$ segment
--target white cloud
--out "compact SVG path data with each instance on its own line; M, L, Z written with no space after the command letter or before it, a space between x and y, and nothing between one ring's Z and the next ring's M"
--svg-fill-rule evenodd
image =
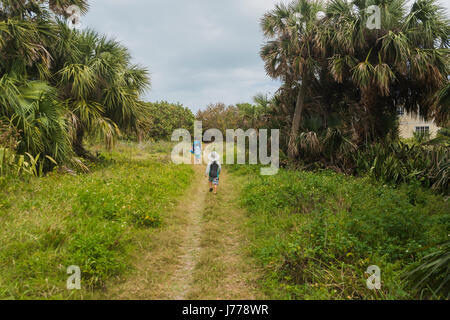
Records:
M93 0L88 14L83 19L83 24L115 38L120 41L130 49L134 61L148 68L152 74L152 89L146 97L151 101L164 99L169 101L180 102L196 110L212 103L221 101L230 104L250 100L257 92L275 91L279 85L266 76L259 53L262 37L259 25L259 21L264 12L272 8L277 1L271 0L232 0L222 1L200 0L185 1L179 0L151 1L141 0Z
M120 41L130 49L135 61L151 70L153 86L146 99L153 101L162 99L175 102L179 102L196 110L214 102L223 102L229 104L238 102L251 101L252 96L259 92L274 92L278 87L278 83L266 77L259 51L263 38L259 23L262 15L281 1L273 0L157 0L90 0L91 10L82 20L84 26L89 26ZM448 1L439 1L448 9L450 5Z

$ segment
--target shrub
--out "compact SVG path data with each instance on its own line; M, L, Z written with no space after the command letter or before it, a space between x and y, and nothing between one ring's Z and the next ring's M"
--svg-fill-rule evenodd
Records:
M242 191L242 203L248 210L254 230L253 241L254 252L267 271L265 283L273 295L279 298L344 299L399 298L418 297L418 291L410 287L410 282L402 278L402 274L433 251L435 245L447 239L450 218L445 200L441 196L433 194L419 186L405 186L398 189L383 185L371 184L370 180L350 177L328 171L316 172L295 172L281 169L278 175L270 177L260 177L243 168L235 171L253 175ZM382 271L382 289L377 291L368 290L365 283L367 266L377 264ZM410 201L413 194L421 195L417 202Z
M441 291L447 300L450 296L450 286L449 282L450 278L450 241L446 241L445 243L437 245L434 249L432 253L424 257L423 262L416 268L411 268L411 271L405 274L411 281L414 289L419 289L421 293L429 291L434 296L438 296Z
M449 194L450 162L450 155L448 147L437 147L428 148L417 145L408 145L400 141L387 144L375 144L366 147L355 154L356 170L359 174L368 174L377 180L388 183L394 184L409 183L415 180L419 181L421 185L445 194Z
M161 140L169 141L174 130L181 128L193 131L193 126L195 118L191 110L178 103L174 104L163 101L150 103L145 104L148 109L149 117L144 124L144 131L142 138L154 140L158 141Z

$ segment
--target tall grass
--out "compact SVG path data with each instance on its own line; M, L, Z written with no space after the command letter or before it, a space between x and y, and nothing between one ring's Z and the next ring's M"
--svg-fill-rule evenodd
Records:
M0 147L0 177L5 176L19 176L23 174L36 177L42 177L44 174L44 166L48 163L53 165L57 165L57 163L51 156L46 155L42 158L40 154L33 156L27 152L23 155L16 154L12 149Z
M426 147L418 145L410 145L399 141L386 144L375 144L364 148L355 154L356 169L359 174L366 174L380 181L397 185L403 183L408 183L417 181L425 187L430 188L438 192L449 195L450 167L450 149L444 146Z
M91 173L75 175L51 173L42 178L29 178L27 183L12 177L4 177L0 182L0 222L3 226L0 238L0 299L54 299L98 297L102 289L107 288L109 283L129 269L131 255L137 242L147 238L150 232L164 223L165 216L175 203L176 199L190 183L194 171L187 166L171 164L168 159L168 145L147 145L119 144L116 149L110 152L101 151L102 161L91 165ZM80 266L82 275L82 291L67 291L66 286L66 268L70 265Z
M265 271L263 286L270 297L286 299L372 299L445 298L448 293L448 287L442 287L434 293L427 288L414 288L415 282L402 276L423 263L422 259L436 251L437 245L447 240L450 226L450 216L447 203L443 197L432 193L416 185L404 185L397 189L384 185L371 183L369 178L356 178L328 171L314 172L298 172L281 169L278 175L269 177L259 176L255 170L248 165L233 169L243 178L242 205L247 209L251 220L249 227L254 231L250 234L254 254L258 259ZM381 267L382 290L369 290L366 285L366 270L371 264ZM434 273L425 283L430 286L437 277Z

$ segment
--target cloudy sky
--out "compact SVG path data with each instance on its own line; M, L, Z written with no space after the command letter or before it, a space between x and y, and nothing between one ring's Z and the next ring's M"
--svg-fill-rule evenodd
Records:
M265 76L263 63L259 56L259 52L263 39L259 24L259 20L265 12L273 8L280 0L90 0L90 12L82 18L82 27L91 27L120 41L130 49L135 62L149 69L151 73L152 87L144 99L148 101L164 100L183 103L194 111L204 107L210 103L221 102L232 104L240 102L249 102L256 93L274 93L278 87L278 83ZM450 2L441 0L448 9Z
M255 94L261 92L275 92L279 84L265 75L263 63L259 56L259 49L263 40L258 21L264 13L274 7L278 0L90 0L90 12L82 18L82 27L91 27L120 41L130 49L135 62L148 68L151 73L152 87L144 99L150 101L163 100L182 103L195 111L211 103L222 102L229 104L250 101Z

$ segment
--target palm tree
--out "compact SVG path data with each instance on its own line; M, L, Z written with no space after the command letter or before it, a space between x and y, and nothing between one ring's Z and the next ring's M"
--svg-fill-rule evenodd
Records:
M385 138L396 131L396 107L401 105L411 112L416 112L419 105L421 116L426 118L437 117L440 123L446 123L448 118L448 107L445 103L445 88L448 84L449 64L449 35L450 25L441 8L436 5L434 0L416 0L408 12L404 0L333 0L324 5L325 14L319 23L316 18L317 13L322 7L319 2L302 0L293 2L289 5L278 5L262 19L263 31L268 40L261 50L261 55L264 60L267 74L272 77L281 79L283 84L280 90L281 97L291 114L291 127L287 149L290 158L297 157L299 142L299 130L303 125L305 112L310 116L316 114L324 118L320 130L326 130L330 124L328 120L334 118L337 131L358 145ZM366 27L367 13L365 9L372 4L381 7L382 20L381 29L370 30ZM291 100L296 100L292 109L289 105Z
M45 8L32 1L10 1L2 0L0 4L0 54L2 58L0 62L0 118L22 136L17 151L21 153L28 152L34 155L41 154L43 160L47 155L60 162L66 162L71 156L70 141L64 117L66 109L65 103L58 99L58 93L56 89L50 86L44 81L50 77L49 67L52 59L47 49L54 38L55 25L45 18L48 13Z
M83 13L89 8L86 0L66 0L34 1L0 0L0 71L0 118L5 118L7 123L17 128L21 134L20 150L30 152L34 154L43 153L61 161L71 157L73 152L80 156L91 157L83 147L83 138L86 133L101 135L109 146L120 131L128 132L137 130L142 118L146 117L147 109L139 97L150 84L147 70L131 63L129 54L126 48L116 42L89 30L82 32L70 29L60 18L69 16L66 10L69 5L77 5Z
M405 0L385 0L357 1L333 0L327 7L327 18L325 26L327 30L329 46L329 62L331 74L338 83L343 83L357 88L359 98L357 112L359 120L363 120L367 127L360 132L366 142L384 135L383 125L389 121L385 116L395 117L395 107L402 104L409 112L416 112L419 104L421 116L427 118L431 117L433 104L431 97L446 83L449 70L448 40L449 24L440 8L434 4L434 0L419 0L414 3L410 11L406 13ZM378 5L381 9L382 19L381 30L372 30L366 28L365 21L367 17L364 9L370 5Z
M255 103L262 111L262 113L266 113L269 109L271 104L271 100L269 98L267 94L259 93L253 97L254 104Z
M450 125L449 121L450 107L450 81L447 81L447 83L441 90L436 93L435 99L436 99L433 105L432 115L435 120L437 124L443 127L449 127Z
M137 130L139 119L146 116L146 106L138 98L149 85L148 71L130 63L131 58L126 48L117 42L100 35L91 30L81 32L67 30L66 25L60 25L63 31L60 38L62 42L73 41L78 51L76 55L65 52L55 52L55 56L62 66L55 74L55 85L61 89L61 96L69 105L69 117L73 131L73 143L75 152L81 156L90 157L89 153L84 149L82 143L86 132L99 135L104 138L107 145L111 145L114 137L118 135L120 130L128 133ZM71 61L65 61L67 56L71 57ZM75 50L73 47L68 50Z
M292 159L298 156L298 149L297 145L300 126L305 103L305 99L315 73L318 68L318 63L316 57L321 55L322 50L319 34L319 24L317 24L317 15L322 9L322 5L321 1L297 0L287 6L283 4L276 5L275 9L264 15L261 23L264 34L269 40L261 49L261 56L265 62L266 71L269 76L280 79L289 86L293 86L297 88L297 94L296 103L291 126L288 148L288 155Z
M65 104L58 99L56 89L41 81L33 81L23 82L13 77L3 75L0 79L0 119L3 119L13 131L20 133L21 139L16 151L23 155L26 151L34 155L41 154L43 159L48 156L60 163L69 162L71 154L70 139L66 122L64 116L67 110Z

